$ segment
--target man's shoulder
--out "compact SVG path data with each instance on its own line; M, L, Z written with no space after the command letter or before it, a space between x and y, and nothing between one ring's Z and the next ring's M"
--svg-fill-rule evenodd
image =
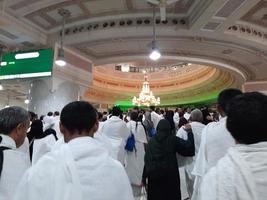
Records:
M55 167L55 163L56 164L58 159L57 158L57 150L50 152L46 154L39 159L36 164L34 164L30 169L32 174L33 173L46 174L52 172Z
M206 126L206 130L207 134L212 134L216 131L228 132L227 128L226 130L226 125L225 121L220 121L218 122L212 122L207 125Z
M116 160L109 156L106 160L106 162L105 166L106 166L119 170L117 171L124 170L124 168L120 162Z

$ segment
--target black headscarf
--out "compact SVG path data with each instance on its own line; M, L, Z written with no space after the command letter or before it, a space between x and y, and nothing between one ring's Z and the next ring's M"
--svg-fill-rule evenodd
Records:
M161 120L160 120L157 126L157 129L156 140L160 141L163 140L170 135L171 135L171 128L170 124L167 120L163 119Z

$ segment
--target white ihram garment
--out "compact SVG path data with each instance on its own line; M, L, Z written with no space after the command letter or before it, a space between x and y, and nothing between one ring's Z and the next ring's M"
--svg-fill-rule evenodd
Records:
M195 177L192 173L193 169L195 165L195 161L197 157L200 145L201 140L201 136L202 132L205 127L205 125L201 123L197 122L191 122L192 131L194 136L195 150L195 156L193 157L186 157L178 156L178 161L180 168L182 163L183 167L184 165L185 172L187 176L186 175L186 180L188 192L191 197L193 190L193 186L195 178ZM187 140L187 132L182 128L181 127L178 131L176 136L181 138L185 140Z
M45 116L43 120L43 131L47 131L46 130L53 127L55 123L54 121L54 117L52 116Z
M125 159L125 152L124 148L127 140L130 135L130 131L127 127L125 122L118 117L117 116L113 116L106 120L99 131L100 132L108 138L113 149L113 154L111 155L115 155L116 159L122 163L122 165L124 165Z
M3 151L3 166L1 175L0 180L0 200L13 200L14 198L14 192L17 187L17 186L23 175L30 166L30 161L29 156L30 155L17 149L16 146L15 141L10 137L6 135L1 134L2 140L0 144L0 146L3 146L11 148L11 149Z
M263 200L267 199L267 178L267 142L260 143L249 145L237 145L229 149L228 153L219 161L217 165L210 170L204 177L200 189L200 194L198 200Z
M152 111L151 114L151 120L153 123L155 129L156 129L158 124L161 119L163 119L163 117L158 114L154 111Z
M42 156L51 151L56 142L56 140L53 134L51 134L41 139L34 139L33 144L32 164L36 164L37 162Z
M197 199L199 190L199 186L202 180L203 176L207 173L209 169L213 167L217 164L218 160L222 158L227 152L229 148L235 145L235 141L229 132L226 127L226 117L222 117L219 122L213 122L208 124L203 130L201 138L201 142L197 158L196 159L194 168L192 174L195 176L194 191L192 199L195 200Z
M191 115L190 113L186 112L184 114L184 118L188 121Z
M126 164L125 168L128 176L130 180L131 184L139 186L141 186L143 169L144 167L144 159L145 151L144 146L147 142L146 134L143 125L139 122L136 130L136 123L135 121L131 121L127 123L127 126L135 136L135 143L136 151L131 152L127 152L126 155Z
M193 157L183 157L184 162L185 160L186 166L185 164L185 169L189 176L189 177L193 179L193 175L191 174L193 170L195 163L196 158L198 154L199 149L201 140L201 136L202 132L205 127L205 125L201 123L197 122L191 122L190 124L192 128L193 136L194 134L195 152L195 156ZM182 128L180 128L177 132L176 136L181 138L185 140L187 140L187 132Z
M56 135L58 139L62 138L63 136L63 134L61 133L59 125L60 121L60 116L55 116L53 119L54 122L52 127L50 127L56 131Z
M176 130L178 128L179 120L180 119L179 114L178 112L175 112L173 118L173 119L175 126Z
M105 123L103 122L99 122L99 126L98 130L94 135L94 140L95 138L98 143L108 151L110 156L114 159L116 160L117 158L117 156L113 150L113 148L109 138L101 132L103 124Z
M90 137L79 137L63 145L58 149L52 151L41 158L32 168L27 171L20 184L16 193L16 200L89 200L133 200L132 192L129 181L124 169L119 162L109 157L108 153L104 148L100 147L96 140Z

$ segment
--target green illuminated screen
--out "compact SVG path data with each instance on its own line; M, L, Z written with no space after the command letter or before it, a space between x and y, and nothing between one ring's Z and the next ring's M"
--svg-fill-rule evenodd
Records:
M52 49L43 49L45 50L40 50L28 52L20 52L4 54L2 58L2 61L0 67L0 79L13 79L22 78L41 77L50 76L52 75L53 57L53 53Z

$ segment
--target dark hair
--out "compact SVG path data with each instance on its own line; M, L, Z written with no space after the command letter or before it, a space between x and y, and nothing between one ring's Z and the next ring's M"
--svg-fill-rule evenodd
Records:
M251 144L260 142L267 141L267 128L266 124L267 120L267 96L264 95L258 92L252 92L250 93L246 93L242 95L236 97L229 103L227 108L228 112L227 123L227 128L236 141L243 144Z
M155 106L151 105L153 106L150 106L150 109L153 111L155 111Z
M77 131L80 133L83 131L87 131L91 129L95 124L97 120L97 112L95 108L89 103L84 101L76 101L66 105L63 109L61 113L60 120L63 126L70 131L74 132Z
M160 108L156 108L155 112L158 114L162 114L160 112Z
M226 89L220 92L220 93L218 97L218 101L217 99L218 104L225 113L227 114L227 112L226 107L227 109L227 104L228 104L230 100L239 95L243 93L238 89L230 88L231 89Z
M138 112L136 111L132 111L130 114L130 116L131 120L132 120L137 122L138 120Z
M172 130L176 129L175 128L175 125L173 119L174 113L175 112L171 110L167 110L166 113L165 119L170 123L171 129Z
M113 117L114 116L120 116L122 113L121 109L119 108L121 107L115 106L112 108L112 113L111 111Z
M140 112L139 111L137 121L142 123L143 121L143 114L144 113Z
M43 115L42 116L41 114L40 119L42 122L45 116Z
M103 116L102 112L98 112L97 115L98 113L98 120L102 120Z
M47 116L53 116L53 112L48 112Z
M134 110L138 112L139 111L139 107L138 106L134 106L136 107L133 107L133 111Z
M43 124L41 120L34 120L36 121L32 122L30 132L33 134L34 138L42 138L43 136Z
M28 111L30 117L30 121L33 121L38 118L36 114L33 112L32 111Z

